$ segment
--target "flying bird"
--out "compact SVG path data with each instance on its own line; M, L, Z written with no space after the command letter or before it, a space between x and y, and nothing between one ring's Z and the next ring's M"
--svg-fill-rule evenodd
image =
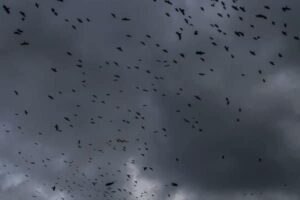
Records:
M7 14L10 14L10 8L5 5L2 6L4 10Z

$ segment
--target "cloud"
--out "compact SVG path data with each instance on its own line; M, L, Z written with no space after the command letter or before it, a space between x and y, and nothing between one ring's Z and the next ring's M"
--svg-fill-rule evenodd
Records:
M9 189L14 188L23 183L25 180L24 174L12 174L8 175L5 175L2 182L1 187L2 185L2 190L4 191Z
M128 163L127 167L128 169L128 174L132 175L131 176L131 188L129 188L129 191L131 191L134 197L151 198L152 195L157 196L163 188L162 182L161 184L159 180L154 180L147 177L144 177L140 170L135 165ZM130 158L129 161L133 159L131 158Z
M163 1L116 1L41 1L39 10L35 8L33 0L21 1L4 1L12 10L11 16L1 11L2 27L0 37L0 86L1 92L0 167L1 199L15 198L28 200L33 198L70 200L107 198L148 199L192 200L205 199L211 200L226 199L299 199L299 184L298 171L300 164L298 155L299 145L298 129L299 111L299 44L292 38L300 32L297 25L299 1L287 2L293 10L285 13L281 12L282 2L240 1L224 1L226 9L222 5L222 1L173 0L171 5ZM269 20L259 20L254 16L259 13L265 13ZM20 37L12 33L18 28L25 31ZM27 17L25 21L20 20L20 10L26 12ZM27 48L18 46L24 40L31 42ZM237 37L233 31L244 31L245 37ZM194 51L206 51L201 60ZM176 31L182 32L182 41L177 40ZM179 7L184 8L185 16L175 10ZM109 189L104 183L116 181ZM177 182L179 187L170 187L171 182ZM51 8L57 9L58 16L53 15ZM55 124L59 125L62 132L55 131ZM131 21L123 22L122 17L129 17ZM281 30L286 30L289 36L283 36ZM256 51L256 56L250 55L249 50ZM86 23L85 17L92 19L90 23ZM233 10L232 5L237 5L238 11ZM264 9L265 4L270 6L270 10ZM272 20L276 20L276 27L271 24ZM72 56L67 56L66 51L72 52ZM230 105L226 104L226 98L230 99ZM123 52L116 50L121 45ZM185 53L185 58L180 57L180 53ZM253 40L257 36L261 36L260 40ZM242 11L240 6L245 7L246 12ZM116 20L110 14L115 12ZM77 29L73 30L71 25L76 25ZM127 174L132 175L128 181ZM55 185L56 191L50 189ZM52 101L48 95L54 96ZM84 23L78 22L79 17Z

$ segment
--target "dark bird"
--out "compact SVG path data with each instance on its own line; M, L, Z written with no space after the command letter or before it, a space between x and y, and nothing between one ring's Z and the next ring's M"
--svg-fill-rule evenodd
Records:
M114 184L114 182L109 182L104 185L106 186L110 186Z
M255 56L256 55L255 51L250 51L252 50L249 51L251 55Z
M6 13L9 14L10 14L10 8L5 5L2 6Z
M291 10L291 8L287 6L283 6L282 9L283 12L286 12Z
M195 98L200 101L202 100L201 97L200 97L196 95L194 95Z
M182 38L182 34L180 32L176 32L176 36L177 35L179 40L183 39Z
M130 21L132 19L125 17L121 19L123 20L121 21Z
M224 47L227 52L229 51L229 47L225 45Z
M236 31L234 32L236 36L237 35L239 37L243 37L244 35L244 33L240 31Z
M14 34L19 35L21 35L23 32L23 30L19 29L17 29L14 33Z
M116 18L116 15L113 13L111 13L112 17L115 18Z
M52 68L51 69L53 72L57 72L57 69L56 68Z
M123 51L122 47L117 47L117 51L118 49L120 52L124 52Z
M24 19L26 16L26 15L23 11L19 11L19 12Z
M173 182L170 184L175 187L179 186L178 185L177 183Z
M29 44L29 43L25 41L19 44L22 46L28 46Z
M127 143L128 141L124 139L117 139L115 140L119 143Z
M243 12L247 12L246 11L245 7L240 6L239 9L243 11Z
M206 52L200 51L196 51L196 55L204 55L205 53Z
M58 132L62 132L61 131L58 124L54 124L56 125L54 126L56 131Z
M167 0L164 1L166 4L173 5L173 3L171 1Z
M259 18L263 19L267 19L267 16L266 16L262 14L257 14L256 17Z

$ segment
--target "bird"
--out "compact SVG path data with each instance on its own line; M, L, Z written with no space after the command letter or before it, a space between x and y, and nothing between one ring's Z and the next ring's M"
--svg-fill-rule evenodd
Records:
M291 10L291 8L287 6L283 6L282 9L283 12L286 12Z
M116 18L116 14L112 13L111 12L111 16L114 18Z
M182 34L180 32L176 32L176 36L177 35L179 40L183 39L182 38Z
M196 51L196 55L204 55L205 53L206 52L200 51Z
M263 19L267 19L267 16L266 16L262 14L257 14L256 17L259 18Z
M251 55L255 56L256 55L255 51L249 50L251 51L249 51Z
M7 14L10 14L10 8L8 6L4 5L2 6L4 10Z
M122 47L117 47L117 51L118 49L120 52L124 52L123 51Z
M170 184L175 187L179 186L178 185L177 183L173 182Z
M112 182L109 182L104 185L106 186L110 186L114 184L113 180Z
M28 46L29 44L29 42L23 41L23 42L19 44L22 46Z
M126 17L125 17L120 20L124 21L131 21L131 19Z
M51 69L53 72L57 72L57 69L53 67L51 67Z

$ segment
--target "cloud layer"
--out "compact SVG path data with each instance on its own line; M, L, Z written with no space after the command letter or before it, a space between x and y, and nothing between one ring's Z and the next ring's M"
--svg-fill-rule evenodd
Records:
M297 10L300 5L296 0L282 1L214 1L178 0L168 1L138 0L122 1L116 0L62 1L4 1L0 4L10 7L10 14L6 13L3 6L0 15L0 87L1 91L0 178L0 199L82 200L87 199L195 200L202 199L216 200L221 199L299 199L300 167L298 125L300 108L299 99L299 42L297 38L299 31ZM264 14L268 19L256 18L257 14ZM24 30L21 35L13 33L18 29ZM20 46L25 41L29 42L29 46ZM291 11L282 12L286 5ZM24 22L20 11L26 13ZM245 36L238 36L236 32L242 32ZM183 37L179 41L178 32Z

